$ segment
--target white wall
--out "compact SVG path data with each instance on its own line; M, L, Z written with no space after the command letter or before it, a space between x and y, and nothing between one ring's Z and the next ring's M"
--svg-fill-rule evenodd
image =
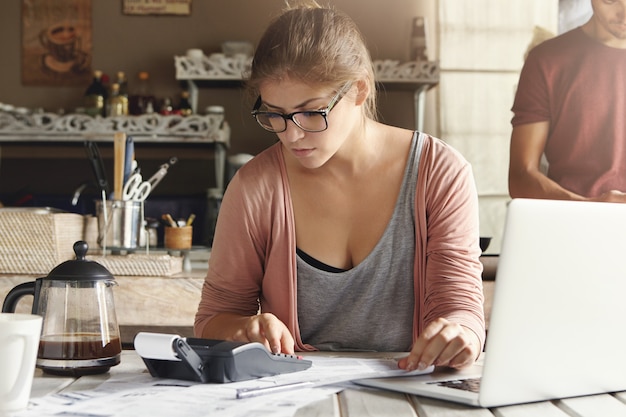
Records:
M565 32L583 24L588 20L592 13L591 2L590 0L559 0L559 17L558 32L561 33Z
M441 76L438 88L439 100L438 116L440 137L460 151L472 164L479 194L480 204L481 236L490 236L494 238L487 253L499 253L507 201L509 200L507 179L508 173L511 108L518 79L526 50L533 39L534 33L548 31L556 34L558 22L558 0L438 0L439 25L438 32ZM536 27L544 29L536 32Z

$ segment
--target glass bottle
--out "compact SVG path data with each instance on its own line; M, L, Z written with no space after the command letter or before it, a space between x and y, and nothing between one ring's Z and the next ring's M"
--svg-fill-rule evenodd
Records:
M104 117L106 114L105 107L107 96L108 95L105 87L102 82L102 77L103 73L99 70L95 70L92 82L85 91L84 95L85 113L94 117L99 116Z
M189 92L185 90L180 93L182 94L181 95L178 110L179 114L183 116L188 116L192 114L193 114L193 112L191 104L189 100Z
M163 101L159 113L162 115L169 115L173 114L174 110L173 108L171 99L167 96Z
M120 85L117 83L113 83L111 86L111 92L110 96L108 100L108 116L110 117L123 116L128 115L128 98L120 94Z
M129 98L129 113L133 115L139 115L153 113L155 108L154 97L151 89L149 72L143 71L138 73L138 80L136 84L136 88Z
M116 81L119 85L119 92L121 96L123 96L127 98L129 97L128 90L128 84L125 72L121 71L117 71L117 79Z
M426 21L424 17L414 17L412 25L412 30L410 42L410 46L409 61L427 61L427 44L426 25Z

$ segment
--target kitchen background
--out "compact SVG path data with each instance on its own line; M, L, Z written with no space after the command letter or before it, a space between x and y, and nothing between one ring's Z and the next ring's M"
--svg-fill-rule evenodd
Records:
M417 15L426 17L428 60L440 62L440 83L426 93L423 130L443 139L461 151L473 166L480 197L481 213L481 235L494 237L488 252L497 253L508 195L506 180L508 165L511 107L516 83L526 50L534 40L551 36L559 31L559 5L587 4L589 0L367 0L335 0L326 2L348 13L361 28L374 59L408 61L412 22ZM101 70L113 78L118 70L127 73L131 93L136 85L138 71L149 71L153 94L159 98L169 97L176 102L183 87L175 78L174 56L185 54L188 49L199 48L207 55L221 50L222 41L243 40L256 43L270 20L281 12L283 0L193 0L189 16L126 15L122 11L122 0L92 0L92 68ZM0 134L0 199L5 205L22 204L53 205L68 209L74 190L82 183L94 180L83 150L61 146L3 143ZM21 0L4 1L0 19L0 51L3 57L0 69L0 103L69 113L83 105L83 95L88 83L75 87L23 86L21 80ZM197 149L167 145L136 147L136 157L144 170L151 173L172 154L180 159L146 203L158 205L160 210L202 212L206 204L206 192L215 182L211 158L200 157ZM229 155L245 153L254 155L275 141L275 136L260 129L249 115L251 101L237 85L200 89L198 105L200 111L210 105L222 105L231 130ZM410 89L387 89L382 85L380 95L380 118L383 122L415 129L414 92ZM95 191L87 188L76 210L90 211Z

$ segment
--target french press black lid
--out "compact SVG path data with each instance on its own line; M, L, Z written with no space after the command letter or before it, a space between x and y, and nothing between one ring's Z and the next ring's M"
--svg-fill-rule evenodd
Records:
M88 244L84 241L78 241L73 244L73 249L77 259L66 261L53 268L45 279L56 280L81 281L114 280L114 276L108 270L98 262L87 260L86 256L88 249Z

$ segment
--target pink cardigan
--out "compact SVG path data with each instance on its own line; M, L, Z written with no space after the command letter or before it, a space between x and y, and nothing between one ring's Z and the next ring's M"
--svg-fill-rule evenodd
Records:
M260 154L241 168L230 183L222 203L209 265L194 326L195 335L200 336L204 327L213 316L221 312L249 315L257 314L260 305L261 312L272 312L288 327L296 342L296 350L315 350L301 341L297 319L296 292L296 243L293 211L281 144L277 143ZM470 165L454 150L439 139L426 136L419 167L415 209L416 239L414 270L415 305L413 328L414 341L427 323L441 316L472 329L484 344L485 333L478 222L478 200Z

